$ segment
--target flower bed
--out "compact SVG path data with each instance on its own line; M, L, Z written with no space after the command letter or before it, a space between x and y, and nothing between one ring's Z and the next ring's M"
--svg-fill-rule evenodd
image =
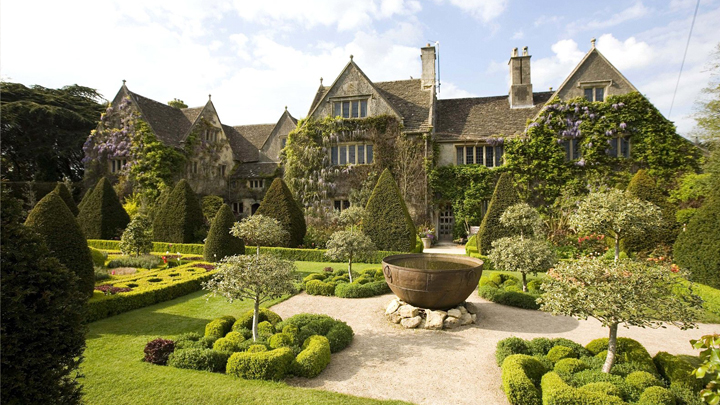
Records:
M88 323L104 318L172 299L200 290L203 282L207 281L214 273L214 266L207 263L191 263L177 267L143 273L139 276L129 277L107 283L102 286L98 286L93 296L88 303Z
M216 319L206 325L204 337L197 333L188 333L173 341L161 339L155 339L146 345L146 361L156 364L166 364L173 367L215 372L222 372L246 379L280 380L290 375L308 378L316 377L325 369L331 360L331 353L335 353L345 348L353 340L353 331L347 324L325 315L299 314L284 321L275 312L262 308L258 326L259 336L257 341L252 341L252 334L249 329L252 323L253 311L248 311L237 319L231 316L227 316ZM163 356L160 362L154 360L157 356L148 356L156 353L162 342Z
M602 373L601 369L607 353L608 338L596 339L584 347L570 340L561 338L552 339L542 338L528 340L512 337L497 342L496 359L502 370L502 385L509 401L512 405L571 404L608 404L612 405L641 404L701 404L698 392L701 385L689 372L693 367L681 357L662 352L652 358L641 344L631 339L619 338L616 362L610 373Z
M385 294L391 291L384 278L382 269L369 269L359 272L353 272L353 282L350 283L347 270L341 269L330 272L318 273L314 273L308 276L303 279L304 288L308 294L313 295L337 296L343 298L365 298Z

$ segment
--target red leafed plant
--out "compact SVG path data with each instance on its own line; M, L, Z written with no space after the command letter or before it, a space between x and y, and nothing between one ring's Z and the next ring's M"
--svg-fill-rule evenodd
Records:
M166 365L169 355L174 352L175 346L174 341L160 338L158 338L147 343L144 352L145 354L144 361L154 364L161 365Z
M132 288L126 287L117 287L107 284L103 285L100 285L95 287L94 289L102 292L106 295L113 295L122 292L128 292L132 291Z

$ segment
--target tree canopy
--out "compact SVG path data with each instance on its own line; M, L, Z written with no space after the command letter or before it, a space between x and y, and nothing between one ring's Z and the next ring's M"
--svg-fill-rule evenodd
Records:
M0 82L2 118L1 128L2 134L2 177L14 181L21 181L33 179L40 181L61 181L65 177L77 182L83 178L83 145L89 134L95 128L103 110L105 101L96 90L75 84L57 89L51 89L36 85L28 87L19 83Z

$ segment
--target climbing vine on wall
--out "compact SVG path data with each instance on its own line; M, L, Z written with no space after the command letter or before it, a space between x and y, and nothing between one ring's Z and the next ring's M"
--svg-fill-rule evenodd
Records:
M618 96L611 96L604 102L592 102L579 98L563 102L556 99L551 101L534 121L530 123L523 136L505 142L505 159L507 169L514 173L516 182L528 200L539 206L549 206L567 187L579 192L594 184L615 185L629 180L628 172L643 168L656 177L670 178L679 173L698 170L699 153L694 146L676 133L676 128L643 96L636 92ZM626 138L630 143L630 158L611 157L609 153L613 139ZM565 145L569 141L578 142L580 155L578 159L567 161Z

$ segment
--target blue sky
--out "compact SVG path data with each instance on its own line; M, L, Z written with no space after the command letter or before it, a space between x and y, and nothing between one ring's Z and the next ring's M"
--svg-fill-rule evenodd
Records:
M330 85L353 53L355 61L373 81L397 80L420 76L420 47L431 41L440 41L440 98L505 95L509 86L507 62L512 48L528 46L532 59L532 81L536 92L558 87L590 47L590 39L596 36L598 49L644 94L667 116L695 6L695 0L645 1L621 1L403 0L220 1L92 0L74 1L3 0L0 4L0 74L4 80L55 88L74 83L98 89L106 98L112 98L125 78L130 90L162 102L178 97L191 106L203 105L210 93L223 123L232 125L276 122L286 105L297 119L305 116L322 77ZM702 0L671 117L683 135L692 135L694 106L711 75L706 69L720 37L720 0Z

